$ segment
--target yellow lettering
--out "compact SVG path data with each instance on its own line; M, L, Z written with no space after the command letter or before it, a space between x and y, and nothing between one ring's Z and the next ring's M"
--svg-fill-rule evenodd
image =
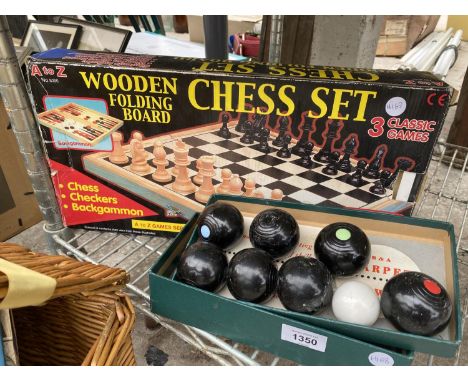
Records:
M164 92L166 94L169 92L167 91L169 88L171 92L175 95L177 94L177 87L176 82L177 84L177 78L169 78L171 79L166 78L162 78L163 82Z
M271 84L263 84L259 86L258 92L259 98L267 105L267 109L263 112L258 106L257 111L257 113L263 115L267 115L272 113L274 109L274 102L272 98L266 93L265 89L268 88L272 90L273 91L275 90L275 86Z
M332 78L337 79L345 79L352 80L354 79L352 73L348 71L345 71L331 70L332 76Z
M314 105L316 105L319 109L319 114L313 114L311 110L309 111L308 116L308 117L313 118L320 118L324 117L327 111L327 104L320 98L319 93L319 92L323 92L328 95L329 93L329 89L324 87L317 87L312 91L311 95L311 99Z
M344 89L333 89L335 96L333 101L332 110L330 116L331 119L337 119L348 120L350 114L345 114L342 118L339 114L341 106L348 107L349 103L349 101L342 101L342 97L344 93L345 93L352 95L353 91L352 90Z
M115 106L115 101L116 93L109 93L109 96L110 106Z
M103 84L107 90L112 90L112 91L116 89L118 85L118 82L113 74L109 73L105 73L103 77Z
M309 77L314 78L327 78L327 75L325 70L321 69L311 69L309 72Z
M210 71L213 69L209 69L210 63L211 62L204 62L199 66L201 67L193 67L192 70L197 71Z
M208 106L205 107L198 104L196 97L196 88L198 84L203 84L206 86L205 87L209 88L209 81L204 79L197 79L192 81L189 85L188 90L188 95L190 102L196 109L201 110L208 110L211 108Z
M252 93L246 94L246 88L248 87L252 89L253 91L256 87L256 83L239 83L238 85L239 91L239 95L237 112L250 113L254 113L254 108L246 109L246 101L252 101L253 99L253 95Z
M142 76L138 75L134 75L133 77L134 83L134 91L139 92L143 92L147 91L148 87L148 82L146 78Z
M149 82L150 92L153 93L160 93L161 91L161 85L158 77L149 77Z
M212 110L219 111L225 111L229 112L234 110L232 106L232 89L235 82L227 81L223 81L224 88L224 92L221 91L221 81L212 81L213 91L213 105ZM224 107L222 107L221 100L224 97Z
M292 67L291 69L290 67L290 72L292 77L296 77L297 76L302 77L306 76L306 72L305 71L298 68L296 68Z
M226 65L225 63L224 70L226 72L233 72L233 64L229 63L227 63Z
M130 76L129 76L126 74L120 74L118 78L118 85L120 89L124 91L128 91L132 89L132 82ZM125 85L124 81L125 82L127 83Z
M126 108L122 108L122 110L124 113L124 120L127 121L132 120L132 118L131 109Z
M295 107L293 100L285 93L289 89L293 93L295 93L295 86L291 85L284 85L279 88L278 94L279 100L283 103L284 103L287 108L286 112L281 112L280 108L277 108L276 114L280 116L287 116L291 115L294 111Z
M254 65L250 64L240 64L237 66L239 74L240 73L252 73L254 70Z
M356 116L353 121L361 121L363 122L367 120L364 118L367 105L369 97L370 96L375 99L377 95L377 92L373 91L369 91L357 90L353 93L356 95L361 95L359 104Z
M99 86L101 77L101 73L96 73L96 76L93 72L89 73L83 72L79 72L79 73L82 77L87 88L89 89L91 86L92 83L96 89L99 89Z
M283 68L272 66L270 66L269 69L269 74L272 75L278 75L280 76L285 74L286 72Z
M367 79L366 77L361 77L361 75L360 74L357 78L358 80L367 81L377 81L379 80L379 76L375 73L367 72L361 74L367 75Z

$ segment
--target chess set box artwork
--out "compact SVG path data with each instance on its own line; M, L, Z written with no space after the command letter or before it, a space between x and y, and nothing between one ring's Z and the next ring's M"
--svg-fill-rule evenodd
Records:
M315 204L325 206L372 209L409 215L416 201L447 111L451 93L448 85L426 72L404 72L231 61L78 51L55 49L34 55L28 63L29 81L42 137L64 222L67 226L130 233L141 233L174 236L195 213L200 211L214 193Z

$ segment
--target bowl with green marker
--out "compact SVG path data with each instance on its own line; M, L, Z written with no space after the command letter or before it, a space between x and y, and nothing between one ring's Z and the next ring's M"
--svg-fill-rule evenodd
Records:
M332 274L339 276L347 276L352 275L362 270L368 263L370 258L371 248L368 238L364 231L355 225L343 222L336 222L325 227L320 231L314 244L314 248L317 258L325 264Z

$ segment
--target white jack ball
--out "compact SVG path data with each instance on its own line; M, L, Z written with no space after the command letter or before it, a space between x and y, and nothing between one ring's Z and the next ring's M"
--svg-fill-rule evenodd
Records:
M334 293L332 301L332 309L335 316L338 320L356 324L370 326L374 324L379 317L380 309L380 301L372 288L366 284L356 281L349 281L342 284Z

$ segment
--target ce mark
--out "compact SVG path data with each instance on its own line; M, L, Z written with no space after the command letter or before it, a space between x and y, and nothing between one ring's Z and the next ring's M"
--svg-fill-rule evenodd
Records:
M445 93L437 96L437 93L433 92L435 93L430 93L427 98L427 104L431 106L434 106L434 102L435 102L441 107L443 107L448 96L448 93Z

